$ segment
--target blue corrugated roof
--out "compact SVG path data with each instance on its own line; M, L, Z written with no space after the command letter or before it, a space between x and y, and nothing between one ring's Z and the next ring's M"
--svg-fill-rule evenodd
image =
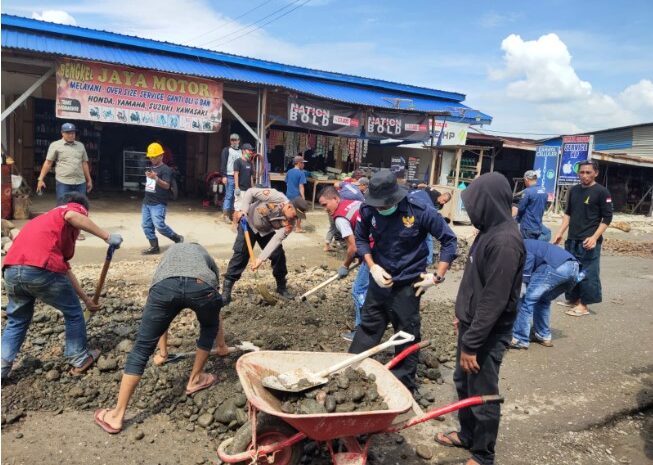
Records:
M284 88L298 92L358 105L393 109L392 99L401 98L412 100L412 111L427 112L449 112L470 122L488 124L492 117L460 104L465 95L419 87L275 63L119 34L45 22L2 14L2 48L13 49L124 65L167 72Z

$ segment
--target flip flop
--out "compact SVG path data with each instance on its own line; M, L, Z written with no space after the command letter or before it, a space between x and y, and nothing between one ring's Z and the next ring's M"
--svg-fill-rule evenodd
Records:
M590 312L582 312L577 309L577 308L573 308L565 312L567 315L576 317L580 317L588 315L590 315Z
M96 349L88 351L88 356L83 365L79 367L74 367L69 371L70 375L75 376L80 376L86 372L93 364L99 357L102 351Z
M437 443L447 447L457 448L468 449L458 438L453 436L455 432L457 435L457 431L452 431L445 433L437 433L434 439ZM449 442L439 439L438 435L441 434L444 438L448 439Z
M228 353L223 355L218 354L217 349L212 349L210 353L210 355L216 355L220 357L226 357L236 352L238 349L235 347L228 346L227 351L228 349Z
M110 434L117 434L121 432L121 429L115 428L108 424L104 419L105 415L110 410L105 408L103 409L99 409L95 411L94 415L94 419L95 423L99 426L106 432Z
M186 389L185 393L188 397L200 391L208 388L212 386L217 383L218 379L216 375L210 374L208 375L210 376L209 381L208 381L191 389Z
M576 305L567 301L556 301L556 304L561 306L566 307L572 308Z

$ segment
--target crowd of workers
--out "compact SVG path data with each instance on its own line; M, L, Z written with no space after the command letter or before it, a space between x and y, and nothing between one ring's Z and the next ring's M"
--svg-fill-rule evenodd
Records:
M541 223L547 199L534 171L524 173L526 188L516 207L508 180L498 172L479 176L461 194L461 200L477 233L467 258L455 305L455 325L458 337L454 382L460 398L499 393L499 370L506 348L527 349L531 341L551 348L550 307L552 300L565 291L570 317L590 315L588 305L602 301L599 269L602 235L612 218L610 193L595 182L598 167L588 160L579 164L580 183L571 189L560 229L549 244L550 231ZM251 147L234 134L222 154L225 190L224 217L238 230L221 288L218 266L201 244L187 243L164 222L172 172L162 161L164 150L159 143L151 143L146 153L152 164L145 173L142 228L151 245L143 254L160 253L156 232L175 242L162 258L154 274L135 342L126 362L115 408L95 411L95 422L109 433L120 433L127 406L151 356L159 345L158 364L166 363L166 330L184 307L195 311L200 329L195 360L186 388L187 396L214 385L218 377L203 370L211 351L228 354L219 314L222 306L232 302L232 289L249 263L254 272L269 258L280 298L293 299L287 285L286 258L282 243L293 231L302 232L300 220L306 215L304 159L296 156L285 194L272 188L254 187ZM353 283L354 331L342 335L351 342L349 352L359 353L379 344L389 324L395 332L404 331L421 340L420 300L425 291L442 283L457 253L457 237L438 210L452 197L422 186L407 190L389 170L321 190L319 201L329 215L331 227L326 237L325 250L339 240L346 244L346 255L336 274L344 279L358 263L357 275ZM83 291L69 265L81 230L96 236L117 248L122 244L122 236L103 230L88 217L89 204L85 194L92 189L84 146L75 140L75 127L68 122L62 126L62 140L52 144L37 183L39 192L45 187L44 176L56 162L57 207L25 224L3 262L4 286L8 295L7 324L2 335L2 379L7 380L30 325L36 298L62 311L65 323L65 356L75 377L90 369L100 352L88 347L81 300L92 313L100 309ZM460 410L460 430L437 434L435 441L443 445L468 449L472 455L467 464L493 465L500 415L498 403ZM414 352L392 371L410 391L415 391L418 355ZM426 271L433 257L433 240L438 241L438 261L431 272ZM258 257L251 256L254 243L262 249ZM568 229L564 249L558 246Z

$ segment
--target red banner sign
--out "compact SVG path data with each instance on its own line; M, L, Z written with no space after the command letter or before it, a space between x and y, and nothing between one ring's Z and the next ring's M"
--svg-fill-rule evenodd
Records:
M58 62L56 76L57 87L56 114L58 118L64 118L149 126L195 132L217 132L220 128L222 116L223 83L200 78L188 77L153 71L99 63L65 59Z

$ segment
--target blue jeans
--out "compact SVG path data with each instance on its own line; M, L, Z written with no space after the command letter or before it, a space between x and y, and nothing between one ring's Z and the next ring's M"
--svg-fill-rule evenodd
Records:
M370 275L368 265L363 261L360 266L357 274L352 286L352 296L354 301L355 315L355 327L359 326L361 322L361 308L365 301L369 284Z
M155 233L155 229L162 235L172 240L177 235L165 222L166 210L167 206L163 204L153 205L142 204L142 228L148 240L156 240L157 238Z
M200 333L197 342L197 347L208 352L212 349L213 343L219 328L219 313L222 306L222 299L217 289L197 279L188 277L173 277L162 280L151 287L145 306L133 349L128 355L124 370L125 374L141 376L149 359L154 352L159 339L167 330L171 322L184 308L191 308L195 313L200 325Z
M555 269L548 265L544 264L540 266L533 272L525 294L520 303L517 317L513 326L513 338L517 340L519 345L528 346L530 339L531 320L535 336L542 340L551 340L550 324L550 304L552 300L575 285L579 274L579 263L570 259Z
M234 210L234 199L235 197L234 192L235 188L234 175L227 175L227 181L224 200L223 203L223 212L228 212Z
M35 300L38 299L62 312L64 317L65 325L65 349L64 354L70 364L76 367L82 366L87 358L88 354L86 328L82 308L71 282L66 275L31 266L18 265L7 267L4 271L5 288L8 296L7 315L7 324L2 334L1 351L3 377L7 375L20 350L25 338L33 316Z
M433 238L434 237L429 234L428 233L425 240L427 247L428 251L427 262L427 266L431 266L433 263L433 255L434 249L433 242Z
M86 183L76 184L67 184L56 181L56 192L57 204L58 206L63 204L63 196L70 192L77 192L85 195L87 194L86 187Z

